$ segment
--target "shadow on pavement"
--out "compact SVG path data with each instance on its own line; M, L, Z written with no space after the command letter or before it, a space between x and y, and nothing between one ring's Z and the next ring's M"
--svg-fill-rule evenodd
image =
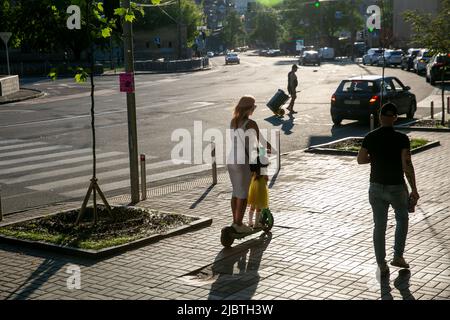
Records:
M410 288L410 280L411 274L410 270L406 269L402 269L401 271L400 269L398 276L395 280L394 282L394 286L400 293L404 301L405 300L416 300L409 288Z
M204 192L189 208L189 209L193 209L197 207L196 206L206 198L206 197L214 187L214 184L211 184Z
M280 130L286 135L290 135L293 133L292 128L294 127L294 123L295 117L291 114L287 114L288 119L286 120L282 118L275 116L273 116L263 119L276 127L281 125Z
M376 277L379 282L381 294L381 300L393 300L393 297L391 293L392 289L390 286L390 274L385 275L381 276L379 268L378 268L376 273Z
M210 271L215 279L214 283L212 283L209 295L207 300L221 300L233 295L237 295L234 299L248 300L252 298L257 288L260 279L259 270L263 254L271 241L272 237L272 233L263 233L259 238L251 240L242 244L229 249L224 249L219 252L215 259ZM238 252L223 259L224 255L232 251Z

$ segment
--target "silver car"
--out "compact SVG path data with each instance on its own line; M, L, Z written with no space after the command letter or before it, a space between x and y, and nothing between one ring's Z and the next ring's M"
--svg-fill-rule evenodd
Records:
M426 67L432 56L428 49L421 49L416 57L413 62L413 67L416 73L419 74L426 72Z
M385 50L384 54L384 58L383 55L380 56L378 61L378 65L381 66L384 64L386 66L396 66L394 67L401 65L403 52L400 50Z
M380 56L382 55L383 51L384 50L376 48L372 48L368 50L367 54L363 56L362 61L364 65L368 64L373 65L377 63Z

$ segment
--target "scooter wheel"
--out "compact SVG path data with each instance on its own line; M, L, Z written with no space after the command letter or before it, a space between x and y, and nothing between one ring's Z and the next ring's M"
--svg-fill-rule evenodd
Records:
M274 224L274 219L272 214L270 210L268 209L263 209L261 213L261 222L263 226L263 230L266 232L269 232L272 228Z
M221 244L225 247L231 247L234 241L234 239L232 235L233 231L234 231L232 227L224 227L221 231Z

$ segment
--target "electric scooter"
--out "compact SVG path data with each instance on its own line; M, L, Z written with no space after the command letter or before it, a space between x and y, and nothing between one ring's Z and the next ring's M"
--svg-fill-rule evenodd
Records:
M272 228L274 223L274 219L272 214L269 209L262 209L260 217L260 223L261 227L255 228L250 232L244 233L238 233L234 228L230 226L224 227L221 231L221 244L225 247L231 247L235 239L241 239L253 234L263 231L264 233L268 233Z

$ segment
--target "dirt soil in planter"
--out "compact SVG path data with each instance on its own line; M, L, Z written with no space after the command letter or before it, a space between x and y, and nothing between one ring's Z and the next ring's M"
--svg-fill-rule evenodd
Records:
M409 126L415 127L419 127L438 128L446 128L450 129L450 121L446 121L445 126L442 126L441 124L441 120L437 119L431 119L427 120L420 120Z
M60 245L91 249L97 249L109 246L117 245L153 235L163 233L169 230L189 223L197 219L181 215L162 213L152 210L146 210L138 208L124 207L113 207L111 215L105 207L99 205L97 210L98 216L98 221L94 226L93 221L93 208L87 208L82 221L79 226L75 226L75 222L80 209L61 213L51 216L32 220L0 228L0 233L9 236L14 236L21 239L38 240Z
M329 148L336 149L346 151L354 151L358 152L362 145L362 139L350 139L343 141L332 144L326 147Z

